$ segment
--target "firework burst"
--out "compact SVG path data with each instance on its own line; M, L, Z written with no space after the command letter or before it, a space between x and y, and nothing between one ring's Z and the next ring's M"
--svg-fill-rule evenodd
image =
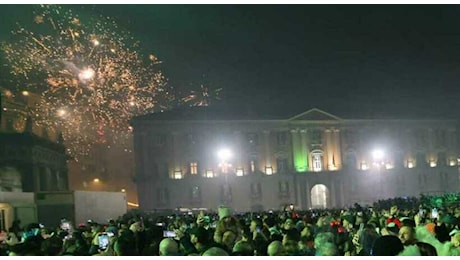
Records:
M20 25L18 30L11 32L16 40L1 44L4 55L13 76L16 91L30 91L41 95L41 100L33 109L31 115L36 123L55 130L62 133L70 154L75 157L88 154L94 143L114 142L126 145L131 134L128 121L134 116L152 112L156 109L166 109L173 98L170 90L162 73L154 68L161 62L153 53L144 58L139 55L138 44L126 31L121 31L111 18L103 17L83 19L69 9L53 5L42 5L35 13L30 29Z

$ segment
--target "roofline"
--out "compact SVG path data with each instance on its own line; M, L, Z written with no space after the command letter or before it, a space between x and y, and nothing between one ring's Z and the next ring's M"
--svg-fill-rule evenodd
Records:
M329 113L317 108L313 108L311 109L306 111L300 114L294 116L288 119L289 120L295 120L295 119L303 116L314 111L316 111L326 115L335 119L336 120L342 120L342 119Z
M234 120L230 119L226 120L215 120L211 119L201 120L152 120L144 119L142 120L132 120L131 124L132 123L151 123L155 124L166 123L173 124L206 123L230 123L228 122L237 123L277 123L300 124L339 124L362 123L431 123L436 122L453 123L457 123L460 121L456 119L341 119L340 121L330 120L300 120L292 121L289 119L265 120L256 120L258 119L250 120Z

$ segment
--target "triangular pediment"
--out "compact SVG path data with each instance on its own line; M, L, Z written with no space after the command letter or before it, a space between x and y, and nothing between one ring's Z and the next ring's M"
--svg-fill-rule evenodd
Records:
M340 118L321 110L316 108L314 108L307 111L293 117L288 120L293 121L332 121L341 120Z

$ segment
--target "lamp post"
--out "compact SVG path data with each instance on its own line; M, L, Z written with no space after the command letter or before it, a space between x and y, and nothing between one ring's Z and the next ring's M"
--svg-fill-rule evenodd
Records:
M220 165L221 169L221 172L224 173L228 173L228 169L231 165L227 161L231 158L232 154L230 150L226 148L222 148L224 149L219 150L217 155L220 161L219 167Z
M372 151L373 165L373 166L377 168L377 174L379 189L380 198L378 199L383 199L383 189L382 180L381 167L385 167L385 154L383 150L377 149Z
M228 171L231 166L228 161L232 156L232 155L231 151L227 148L223 148L218 151L217 155L220 161L219 165L221 168L221 172L224 176L225 180L224 193L224 198L225 202L231 200L227 197L229 197L228 193L230 189L229 190L228 179Z

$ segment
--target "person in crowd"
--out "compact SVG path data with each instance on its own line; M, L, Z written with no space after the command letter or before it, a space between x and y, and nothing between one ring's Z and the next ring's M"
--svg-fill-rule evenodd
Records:
M177 242L171 238L165 238L160 242L159 249L159 255L162 256L175 256L179 255L179 247Z
M229 256L229 255L224 249L217 247L211 247L203 253L203 256Z
M415 229L411 226L402 226L399 231L399 232L398 236L402 243L405 247L412 245L414 245L416 242L415 233Z
M272 242L271 242L268 247L267 250L267 255L270 256L283 256L284 254L284 249L283 245L281 241L276 240Z
M380 237L376 239L373 245L370 256L395 256L402 252L404 250L404 246L401 241L398 237L389 235L385 235Z
M232 256L254 256L254 250L250 242L241 240L236 243L235 244L232 250Z

